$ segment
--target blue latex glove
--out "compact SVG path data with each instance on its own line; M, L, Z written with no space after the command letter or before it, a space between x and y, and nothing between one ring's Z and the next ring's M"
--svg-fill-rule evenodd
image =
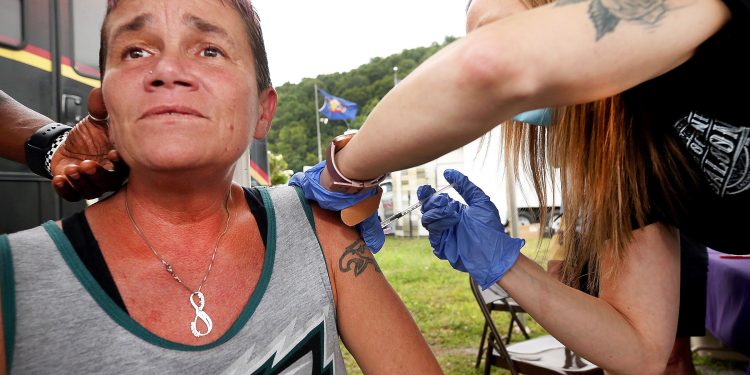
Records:
M497 209L486 194L469 180L466 176L455 170L447 169L444 174L446 179L464 199L468 205L455 201L446 194L431 195L436 190L428 185L420 186L417 192L419 200L427 199L422 208L422 224L429 232L429 240L435 254L438 258L446 260L457 270L469 273L474 280L484 289L497 282L515 263L526 240L509 237L505 233Z
M299 172L293 175L288 183L291 186L298 186L302 188L306 199L316 201L322 208L333 211L340 211L345 208L349 207L377 193L375 189L357 194L348 194L329 191L320 184L320 176L325 166L324 160L305 172ZM376 212L356 226L366 244L373 253L377 253L383 246L385 241L385 235L380 226L380 221Z

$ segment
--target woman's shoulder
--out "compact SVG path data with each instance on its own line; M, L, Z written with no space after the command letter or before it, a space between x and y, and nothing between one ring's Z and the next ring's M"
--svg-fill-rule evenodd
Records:
M61 232L60 222L49 221L40 225L30 228L11 233L4 234L0 234L0 252L4 253L12 251L24 251L42 248L44 243L55 244L49 241L50 237L54 238L54 234Z
M15 232L5 233L0 233L0 236L11 238L25 238L37 236L44 233L48 232L50 227L56 227L61 230L62 224L61 220L54 221L50 220L39 225L25 229L19 230Z

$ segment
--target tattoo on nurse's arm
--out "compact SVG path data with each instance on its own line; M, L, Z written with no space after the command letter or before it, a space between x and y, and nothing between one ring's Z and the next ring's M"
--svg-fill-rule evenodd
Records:
M339 260L339 269L343 272L348 272L353 270L355 277L361 275L371 264L376 272L381 272L381 271L374 257L368 249L366 244L362 239L358 239L347 247Z
M666 0L638 1L626 0L590 0L588 11L589 17L592 21L596 30L596 39L597 41L610 32L612 32L621 20L638 22L647 27L651 27L657 24L664 16L668 9L666 5ZM587 0L557 0L556 6L562 6L582 2Z

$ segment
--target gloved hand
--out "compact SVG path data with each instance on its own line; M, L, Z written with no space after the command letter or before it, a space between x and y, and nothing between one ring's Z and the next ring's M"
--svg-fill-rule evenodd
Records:
M326 161L322 161L305 172L299 172L293 175L287 185L301 187L307 199L316 201L322 208L333 211L341 211L377 193L374 189L364 192L356 194L349 194L329 191L320 184L320 176L325 166ZM385 240L385 235L380 226L380 221L375 211L372 215L357 225L356 226L366 244L373 253L377 253L383 247Z
M436 190L428 185L420 186L417 192L419 200L427 199L422 208L422 224L429 232L429 240L435 255L441 259L448 260L452 267L460 271L467 272L484 290L496 282L515 264L525 240L510 237L505 234L497 209L486 194L465 176L456 170L448 169L444 174L446 179L464 199L468 205L455 201L446 194L431 195Z

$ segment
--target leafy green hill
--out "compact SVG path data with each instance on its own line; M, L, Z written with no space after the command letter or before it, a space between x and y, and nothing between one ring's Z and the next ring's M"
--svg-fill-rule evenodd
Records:
M276 88L279 96L279 103L276 116L268 138L269 149L276 154L281 154L292 170L301 172L303 165L314 165L318 162L317 153L316 115L314 84L332 94L357 103L360 108L357 118L350 122L352 128L359 128L380 99L393 87L393 67L398 67L398 78L402 79L429 57L446 45L456 39L448 36L442 44L435 43L431 46L405 50L400 53L383 58L375 57L368 63L348 72L321 75L314 79L306 78L297 84L287 83ZM344 121L329 121L328 124L321 124L321 136L323 152L329 140L347 130ZM323 100L319 95L318 106L322 106Z

